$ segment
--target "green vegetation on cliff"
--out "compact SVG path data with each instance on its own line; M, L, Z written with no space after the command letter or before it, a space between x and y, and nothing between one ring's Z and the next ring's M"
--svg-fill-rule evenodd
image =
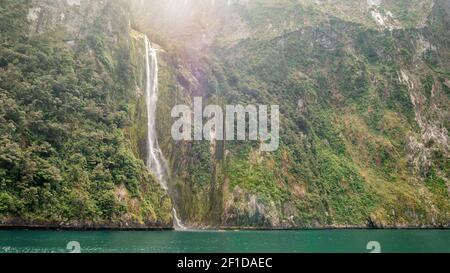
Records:
M217 142L212 148L209 142L180 142L164 146L172 164L178 198L176 202L184 219L192 225L293 227L356 226L448 226L450 221L448 109L449 53L449 8L445 1L419 1L421 8L406 1L386 2L379 6L371 6L362 1L321 1L257 0L219 8L215 11L205 3L192 3L192 9L201 12L207 11L217 17L183 18L192 24L174 25L170 32L158 31L158 38L178 47L167 47L167 53L175 58L174 68L180 89L189 97L202 96L205 104L278 104L281 110L281 144L278 152L261 154L257 142ZM141 27L156 31L154 22L143 21ZM383 26L373 14L381 14L389 18ZM166 123L160 133L167 139L171 129ZM194 35L192 25L197 27L196 31L204 35L202 42ZM173 105L175 96L165 98L165 105ZM400 15L390 18L389 12Z
M450 226L449 140L450 72L450 5L446 0L346 1L281 0L215 1L192 0L180 9L175 1L129 0L92 1L79 6L66 2L5 0L0 3L0 221L24 220L73 224L80 223L106 225L171 226L172 202L182 218L190 226L260 227L389 226ZM261 152L257 142L186 141L174 142L171 137L171 108L178 104L191 105L194 96L202 96L205 104L254 104L279 105L281 113L280 150L271 153ZM143 36L145 32L158 49L160 86L157 119L159 142L170 167L169 192L165 194L145 167L147 124L144 91L145 80Z
M30 6L29 1L1 1L0 14L1 29L0 64L0 220L9 223L19 219L27 222L64 224L117 226L121 225L140 226L171 226L171 202L139 158L137 150L131 147L129 128L133 127L133 109L137 100L135 92L134 72L131 62L130 41L127 15L119 4L113 2L102 7L96 13L92 25L82 26L88 29L85 36L75 38L63 25L57 25L42 32L29 35L30 29L27 23L27 16Z

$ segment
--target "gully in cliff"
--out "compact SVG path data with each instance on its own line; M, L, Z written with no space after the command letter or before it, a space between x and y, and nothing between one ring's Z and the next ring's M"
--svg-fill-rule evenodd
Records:
M186 105L178 105L173 108L171 113L172 117L177 119L173 125L171 131L173 139L176 141L206 140L211 141L215 140L240 141L250 140L251 141L261 141L260 151L275 152L279 147L279 106L275 105L270 106L270 123L268 123L269 115L267 105L249 105L245 107L241 105L227 105L225 108L225 115L222 108L217 105L209 105L203 108L203 101L201 97L196 97L193 104L194 112L192 113L191 108ZM209 120L203 125L204 119Z

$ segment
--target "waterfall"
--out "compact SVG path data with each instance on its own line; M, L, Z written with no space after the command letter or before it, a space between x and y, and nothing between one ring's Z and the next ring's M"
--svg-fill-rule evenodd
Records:
M167 178L168 172L167 164L158 142L156 126L156 113L158 97L158 66L157 51L150 43L147 36L145 36L145 44L146 84L146 94L147 116L148 121L147 125L148 130L147 139L148 150L147 165L148 169L154 173L159 183L164 190L168 192ZM177 215L177 212L174 206L173 211L174 225L175 229L180 230L186 229Z
M167 191L168 189L166 179L167 170L164 158L159 147L156 131L156 111L158 96L158 63L156 50L150 44L147 37L145 37L145 43L146 55L145 59L146 63L146 95L147 113L148 121L147 125L148 131L147 139L148 151L147 166L155 175L162 188Z

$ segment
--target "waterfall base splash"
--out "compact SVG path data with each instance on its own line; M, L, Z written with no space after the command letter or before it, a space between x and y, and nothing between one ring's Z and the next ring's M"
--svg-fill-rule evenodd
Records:
M175 208L173 208L173 212L172 212L174 220L174 224L175 230L179 231L186 230L188 229L183 225L181 221L178 217L177 212Z

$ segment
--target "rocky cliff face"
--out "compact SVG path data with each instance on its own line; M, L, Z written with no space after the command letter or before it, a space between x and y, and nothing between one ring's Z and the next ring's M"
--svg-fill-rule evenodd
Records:
M30 32L34 34L39 33L44 33L49 30L58 26L64 26L71 35L75 38L80 34L84 33L89 29L87 26L93 23L96 19L100 10L105 8L108 2L109 1L95 1L67 0L48 1L38 0L36 1L31 1L27 16L27 20L29 23Z
M170 166L169 193L184 222L191 227L261 227L268 228L327 227L440 227L450 225L449 136L450 60L450 4L443 0L388 1L266 0L206 1L200 0L134 1L56 1L1 1L0 100L1 138L0 163L0 217L5 223L36 221L68 225L145 226L171 227L172 202L145 168L146 148L143 48L142 33L159 46L160 72L160 96L157 114L159 141ZM173 141L170 132L172 107L179 104L191 105L195 96L202 96L205 104L277 104L281 108L280 149L271 153L260 151L255 142Z
M449 95L448 90L449 9L446 1L278 1L190 1L181 9L177 1L143 4L158 7L154 16L143 16L141 2L135 2L136 25L152 34L173 58L171 73L175 74L164 88L176 101L191 104L193 96L202 96L206 102L217 104L279 104L282 110L281 149L274 153L261 153L250 143L169 142L170 120L161 121L161 137L173 171L173 186L182 215L191 226L289 227L398 226L448 226L450 219L448 168ZM167 116L174 101L167 97L160 115ZM171 18L182 22L174 23L163 18Z

